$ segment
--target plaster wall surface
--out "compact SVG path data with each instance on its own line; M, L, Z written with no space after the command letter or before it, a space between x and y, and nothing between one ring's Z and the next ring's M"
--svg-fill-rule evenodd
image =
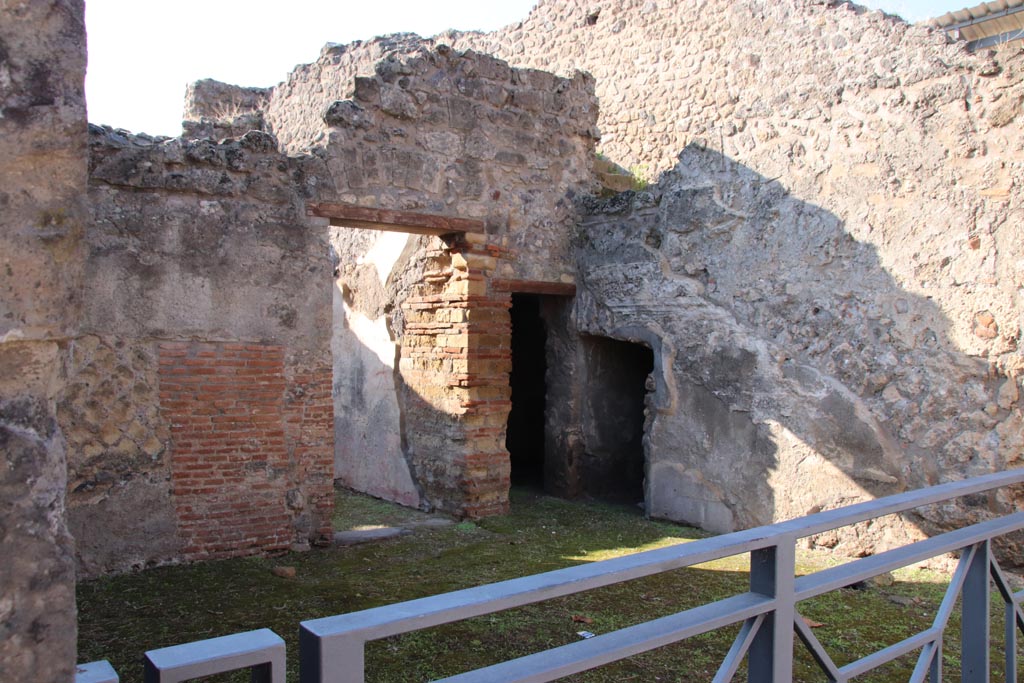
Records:
M345 263L339 263L338 280L334 289L334 330L332 348L334 361L335 477L344 486L413 507L424 502L402 448L403 423L396 378L396 362L399 352L386 310L395 294L389 296L387 287L396 278L405 279L410 276L408 258L419 239L403 233L333 228L332 246ZM361 310L355 309L357 293Z
M56 402L64 386L67 342L77 331L82 269L81 237L86 219L86 134L84 88L85 60L84 7L80 1L51 1L0 5L0 303L0 548L0 681L72 681L74 674L76 644L73 545L65 520L65 441L55 418Z

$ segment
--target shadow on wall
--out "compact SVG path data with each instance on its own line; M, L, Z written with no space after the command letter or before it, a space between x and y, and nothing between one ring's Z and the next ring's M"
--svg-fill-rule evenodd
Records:
M962 353L950 339L950 323L934 301L909 292L886 271L873 245L854 240L839 217L790 195L783 185L709 149L689 145L679 156L679 163L646 192L627 192L592 204L577 236L578 282L577 321L580 332L643 343L655 350L654 414L646 435L648 512L654 516L689 522L718 532L753 526L913 488L1005 468L1019 459L1020 414L1013 410L1018 391L1013 379L994 378L987 360ZM929 533L1012 503L1005 492L963 507L924 510L913 522ZM904 525L879 524L857 531L857 550L868 549L895 533L918 533Z
M421 240L406 234L332 228L332 258L337 262L333 307L332 353L334 374L333 389L335 424L335 478L347 487L411 507L419 507L425 504L423 491L417 480L414 465L408 457L400 399L402 392L400 375L397 371L399 352L389 318L392 291L401 286L393 276L409 271L422 271L409 263L409 246ZM342 259L342 254L364 254L351 262Z

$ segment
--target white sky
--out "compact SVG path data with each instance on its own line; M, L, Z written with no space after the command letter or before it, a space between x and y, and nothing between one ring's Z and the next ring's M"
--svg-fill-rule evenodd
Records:
M389 33L412 32L429 37L450 28L492 30L526 18L535 0L288 0L86 0L89 59L86 87L90 121L152 134L178 136L185 85L207 77L245 86L270 86L282 81L295 65L314 61L325 42L345 43ZM913 22L973 4L975 0L861 0L861 4L895 13Z

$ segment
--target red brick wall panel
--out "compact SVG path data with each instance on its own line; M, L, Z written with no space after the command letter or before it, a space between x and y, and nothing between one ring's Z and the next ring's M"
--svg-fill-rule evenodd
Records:
M161 410L171 427L172 494L186 561L285 550L301 536L327 534L332 506L330 470L333 461L330 416L330 370L287 378L284 347L249 343L161 342L159 366Z

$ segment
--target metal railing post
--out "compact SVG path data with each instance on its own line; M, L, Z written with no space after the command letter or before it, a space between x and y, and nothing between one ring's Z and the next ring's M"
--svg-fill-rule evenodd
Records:
M935 643L933 656L929 668L929 683L942 683L942 667L943 647L942 640L938 639Z
M362 639L351 637L324 637L312 631L305 625L301 623L299 637L300 683L364 683L365 671L365 644Z
M962 614L961 625L961 680L965 683L989 683L989 610L990 588L989 579L990 549L989 541L985 540L973 546L974 554L969 564L961 595ZM972 548L966 548L964 552L969 552Z
M795 568L795 536L779 536L778 545L751 552L750 587L752 592L774 597L776 601L775 609L767 615L764 623L756 635L748 653L748 683L787 683L792 680L794 635L793 624L795 615L794 594Z
M1004 659L1005 683L1017 683L1017 658L1016 654L1017 644L1017 631L1016 608L1011 595L1011 601L1006 603L1004 609Z

